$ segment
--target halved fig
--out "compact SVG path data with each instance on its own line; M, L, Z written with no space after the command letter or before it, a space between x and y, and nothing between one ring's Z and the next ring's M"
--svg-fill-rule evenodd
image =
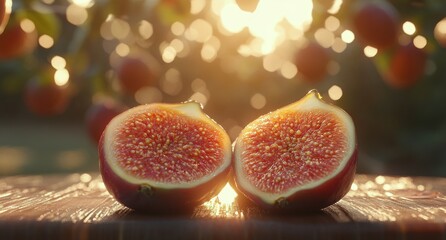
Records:
M354 177L357 159L357 148L354 123L349 115L340 108L323 101L320 95L316 90L312 90L302 99L294 103L260 117L247 125L241 132L234 145L234 180L237 190L249 199L263 207L275 210L283 210L312 211L321 209L334 203L341 199L349 190Z
M195 102L176 104L151 104L134 107L120 114L111 120L104 131L98 146L101 173L106 188L120 203L134 210L146 212L157 212L186 211L208 200L217 194L227 182L231 164L231 144L229 138L224 129L203 112L199 104Z

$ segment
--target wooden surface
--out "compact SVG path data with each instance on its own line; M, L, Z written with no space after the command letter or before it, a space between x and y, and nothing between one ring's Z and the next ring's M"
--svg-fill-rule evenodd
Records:
M189 214L157 215L140 215L120 205L106 191L99 174L82 174L39 176L15 176L0 179L0 238L5 239L233 239L411 239L446 239L446 178L419 178L358 175L349 193L339 202L321 211L309 214L293 214L281 215L267 213L253 206L241 206L236 202L227 205L215 199L199 207Z

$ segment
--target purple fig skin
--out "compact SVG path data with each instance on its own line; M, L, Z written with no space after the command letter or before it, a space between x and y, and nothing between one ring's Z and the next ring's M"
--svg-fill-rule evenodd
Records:
M102 134L98 147L99 155L99 166L103 181L109 193L119 202L123 205L138 212L151 213L166 213L190 211L194 208L218 194L227 182L229 175L231 164L223 171L208 181L191 188L180 188L166 189L150 187L143 190L141 185L130 183L113 172L105 158L104 147L104 134Z
M273 204L266 203L259 197L240 187L238 180L234 175L234 180L233 182L238 193L242 195L255 204L264 209L271 211L284 212L284 211L301 212L314 212L329 206L337 202L345 196L349 191L353 182L356 170L358 155L357 146L352 155L342 170L335 176L321 184L313 188L297 191L288 197L278 200Z

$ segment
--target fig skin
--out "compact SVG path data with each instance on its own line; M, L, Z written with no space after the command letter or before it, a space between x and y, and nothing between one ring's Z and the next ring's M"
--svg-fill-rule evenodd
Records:
M150 213L187 212L193 210L193 208L203 203L219 193L226 183L229 177L230 167L228 167L222 172L207 182L192 188L162 189L152 187L151 195L140 190L142 185L134 184L128 182L116 175L105 161L103 146L104 133L100 139L99 146L100 162L99 166L103 181L109 193L113 195L115 199L123 205L139 212Z
M240 201L246 201L247 200L264 209L273 212L283 213L291 211L292 212L314 212L329 206L337 202L341 199L348 193L353 182L356 170L357 160L357 147L342 171L332 178L314 188L298 191L290 196L282 199L285 201L279 203L277 200L275 204L270 204L263 201L260 197L245 190L238 185L234 175L231 183L239 194Z
M330 178L326 178L318 185L296 190L289 195L282 197L278 196L273 202L269 202L245 188L239 182L248 180L239 180L236 173L236 166L237 156L241 156L236 152L244 149L239 149L237 141L241 138L239 137L233 144L233 157L232 161L234 172L231 183L239 195L237 199L245 205L251 203L271 212L282 213L314 212L329 206L337 202L349 192L354 179L358 158L358 148L356 140L356 135L354 135L354 141L352 141L351 156L345 156L344 160L345 164L341 170ZM339 108L321 100L319 93L313 89L306 97L311 94L315 94L315 96L319 96L319 100L331 107ZM353 132L354 134L354 125L353 127Z
M105 130L101 136L98 146L99 160L99 166L102 179L108 192L120 203L125 206L138 212L153 214L170 214L190 212L199 205L209 200L218 194L225 185L229 179L231 164L228 164L220 173L216 174L206 182L202 182L196 186L188 188L183 188L179 185L178 188L158 188L143 184L134 184L117 175L112 169L107 161L104 147L105 135Z

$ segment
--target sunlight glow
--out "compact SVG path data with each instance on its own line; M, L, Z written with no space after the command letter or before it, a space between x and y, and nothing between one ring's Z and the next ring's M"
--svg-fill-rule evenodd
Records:
M230 185L228 182L225 186L217 196L220 202L227 205L232 204L237 196L237 194L234 190Z
M190 10L191 14L198 14L203 10L206 5L206 1L204 0L191 0L191 8Z
M312 12L313 4L311 0L302 0L298 1L292 0L284 0L280 1L268 0L259 0L257 7L253 12L247 12L240 9L234 0L226 0L218 1L214 0L212 3L212 9L220 18L223 28L231 34L237 33L247 28L249 32L254 38L260 40L255 42L260 44L252 52L259 52L263 55L267 55L273 52L283 41L290 34L296 35L294 30L300 30L297 32L302 32L307 29L312 21ZM336 22L330 22L330 27L335 28Z

